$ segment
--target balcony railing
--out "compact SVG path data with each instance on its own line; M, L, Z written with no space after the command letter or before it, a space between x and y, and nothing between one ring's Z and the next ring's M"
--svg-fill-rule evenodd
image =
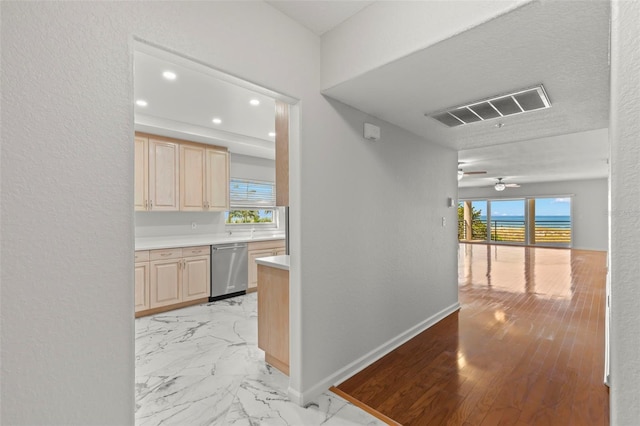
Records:
M571 223L567 221L539 220L535 222L534 239L535 243L560 243L567 244L571 242ZM493 220L490 222L491 228L491 241L512 242L525 242L525 235L526 229L524 220L520 221L506 220ZM487 225L485 220L474 220L471 226L471 240L487 241ZM458 238L462 241L466 240L467 232L469 225L468 221L463 220L459 220L458 229Z
M571 222L567 221L559 221L548 220L544 221L535 221L535 242L541 242L566 243L571 243Z

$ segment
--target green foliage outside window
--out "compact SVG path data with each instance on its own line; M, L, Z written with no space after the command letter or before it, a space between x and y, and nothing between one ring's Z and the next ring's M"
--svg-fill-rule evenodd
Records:
M274 211L270 209L261 209L259 210L232 210L227 213L225 222L229 224L239 224L262 223L274 223Z
M484 239L483 240L487 238L487 225L480 218L482 211L477 209L472 206L472 240L480 239ZM462 204L458 206L458 236L459 240L466 240L464 232L465 227L464 218L464 207Z

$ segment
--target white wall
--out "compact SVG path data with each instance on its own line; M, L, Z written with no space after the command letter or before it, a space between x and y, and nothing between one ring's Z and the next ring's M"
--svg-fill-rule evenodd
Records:
M637 398L640 393L640 312L638 305L640 298L640 123L640 24L640 2L626 1L612 1L610 133L611 161L610 177L611 181L611 233L610 266L611 290L611 425L628 425L637 424L640 417L640 405Z
M275 182L275 160L272 160L263 158L231 153L230 158L230 177L235 178L248 179Z
M446 197L455 195L455 176L445 171L456 166L456 155L382 122L384 140L374 145L359 137L365 115L341 105L332 105L320 95L320 39L263 2L1 2L2 71L1 277L2 424L132 424L134 408L133 255L134 226L133 201L133 111L132 44L135 36L301 100L293 115L300 115L301 129L292 131L291 166L292 322L300 329L292 334L291 393L308 397L321 390L327 379L351 362L456 301L455 227L439 228L441 215L455 222L455 209L445 209ZM345 183L355 184L360 192L355 194Z
M225 212L135 212L135 237L177 236L211 234L223 235L230 230L236 235L250 232L250 227L229 226L225 224ZM276 232L284 233L284 208L280 206L277 210L277 220L275 225L255 226L257 232L272 233ZM192 223L196 223L196 229L192 228Z
M572 202L572 247L578 249L607 251L608 241L608 211L608 179L590 179L584 180L528 184L524 184L519 188L509 188L502 193L498 193L491 187L480 187L458 188L458 199L483 198L542 197L549 196L573 195Z
M375 2L322 36L322 88L327 89L371 70L437 43L528 3L532 0L503 0L497 1L385 1Z
M1 24L2 108L2 265L1 270L2 424L132 424L134 409L133 254L134 226L133 201L133 40L135 36L208 63L252 81L302 98L317 97L308 104L319 103L319 40L264 2L2 2Z
M321 106L322 119L306 123L308 132L322 134L322 139L303 142L301 164L302 186L302 296L303 388L310 392L337 377L335 372L438 312L457 303L456 209L446 207L448 197L456 197L456 181L453 172L457 164L457 152L428 143L419 137L390 124L373 119L363 113L336 101L328 101ZM382 139L377 142L366 141L362 136L364 121L381 126ZM446 228L440 227L443 216L449 224Z

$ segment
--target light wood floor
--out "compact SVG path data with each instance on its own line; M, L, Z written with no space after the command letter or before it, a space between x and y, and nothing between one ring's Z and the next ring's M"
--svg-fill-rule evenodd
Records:
M603 383L606 252L469 244L461 244L459 251L459 293L461 309L337 387L341 391L403 425L608 425L609 402L608 389Z

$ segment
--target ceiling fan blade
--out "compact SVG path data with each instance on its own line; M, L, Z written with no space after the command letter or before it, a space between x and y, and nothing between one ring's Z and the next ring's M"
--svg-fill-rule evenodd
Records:
M505 184L506 187L515 188L517 188L521 186L520 184L510 183L509 184Z
M486 171L473 171L469 172L464 172L465 175L470 175L481 174L485 174L488 172Z

